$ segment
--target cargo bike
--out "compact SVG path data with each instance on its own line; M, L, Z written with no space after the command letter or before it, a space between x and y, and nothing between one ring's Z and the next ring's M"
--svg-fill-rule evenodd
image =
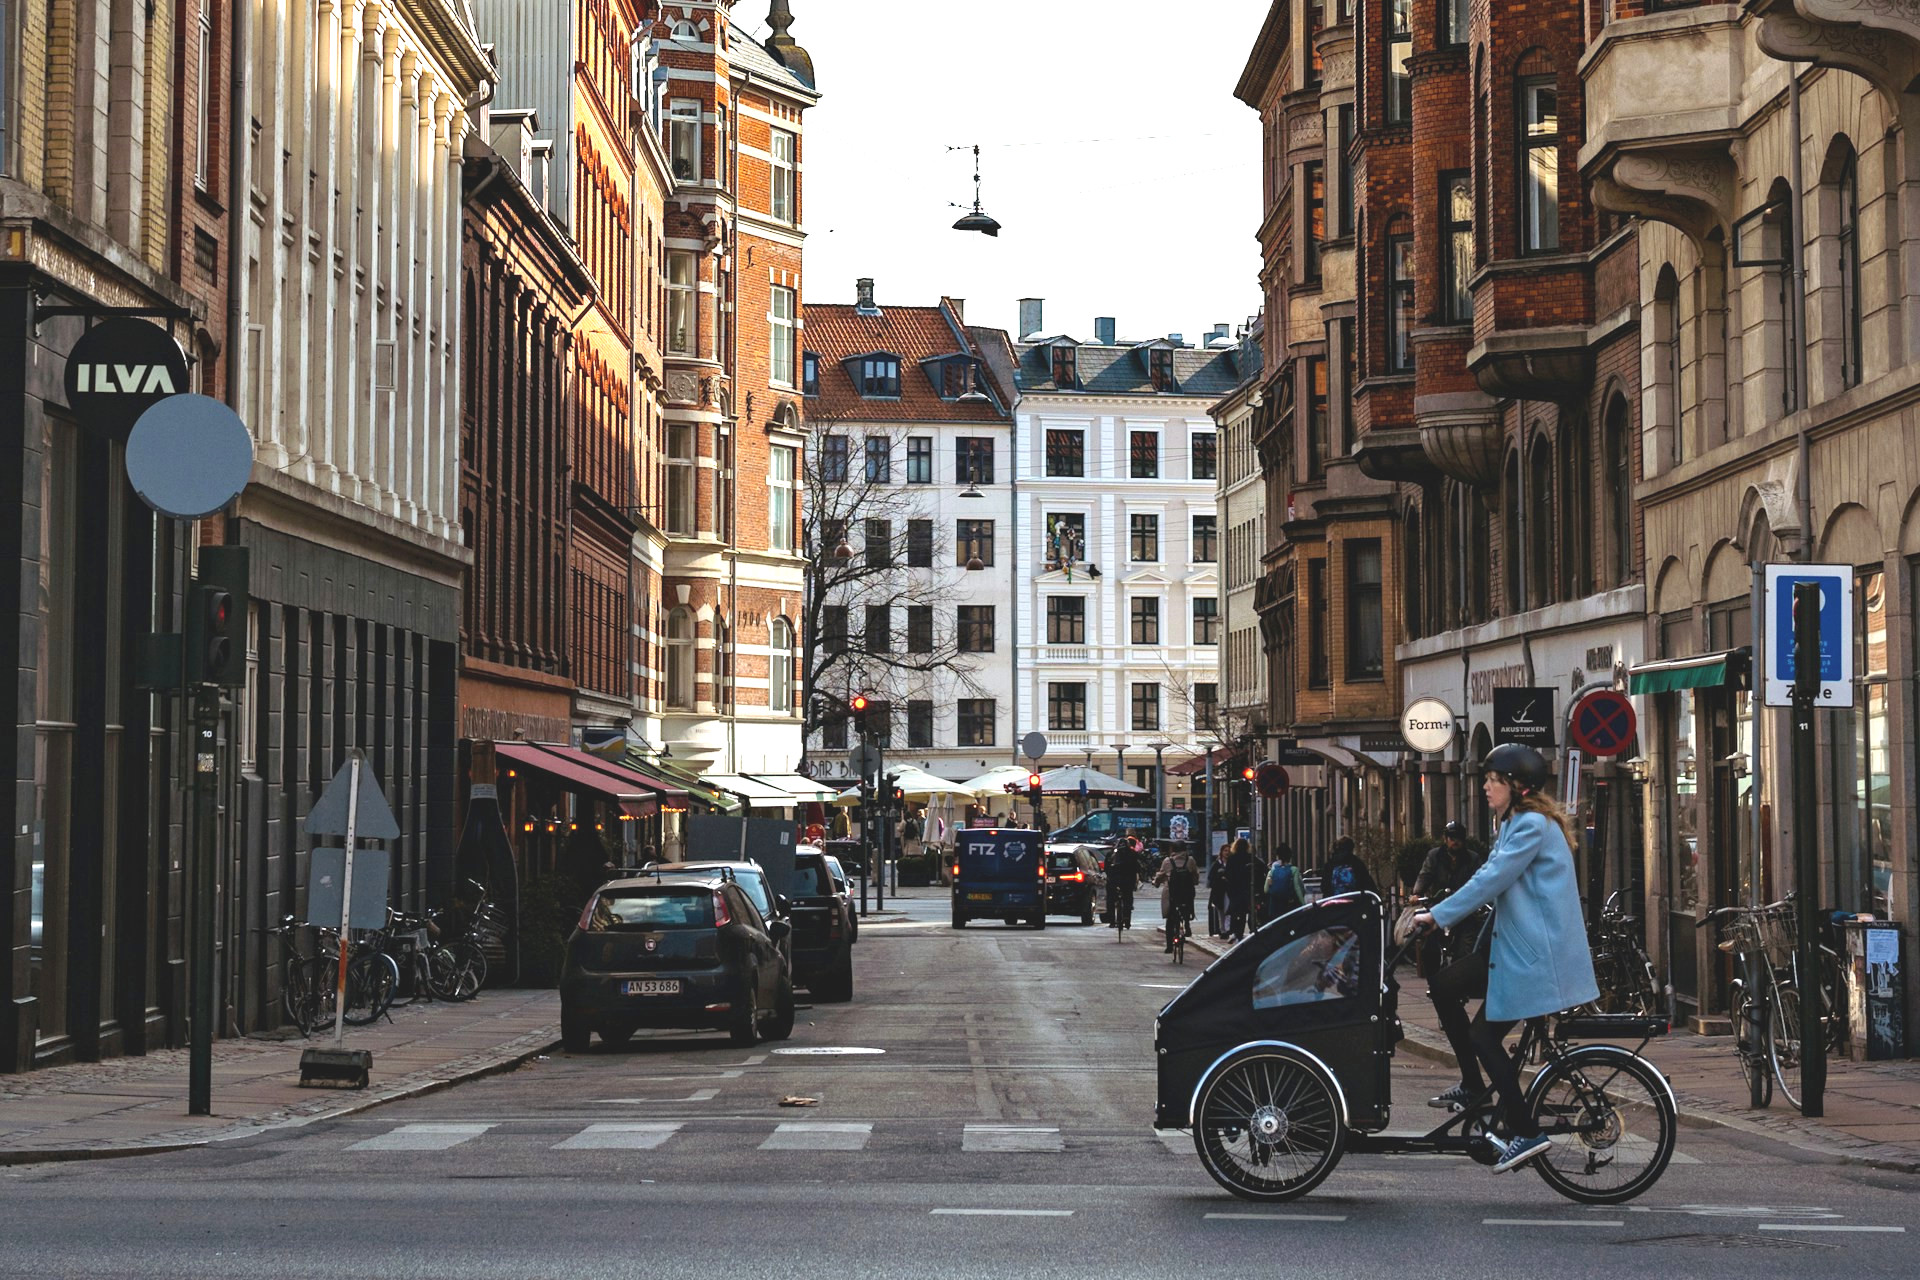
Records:
M1391 1064L1401 1033L1389 930L1381 900L1369 892L1310 903L1270 922L1210 966L1161 1010L1154 1029L1158 1084L1155 1129L1191 1131L1201 1161L1218 1184L1244 1200L1285 1201L1305 1195L1327 1178L1344 1154L1457 1155L1491 1166L1503 1142L1495 1097L1490 1092L1423 1133L1391 1132ZM1553 1146L1530 1164L1555 1191L1577 1202L1607 1204L1629 1200L1655 1185L1673 1155L1677 1124L1676 1100L1664 1076L1638 1052L1667 1029L1664 1020L1627 1014L1567 1014L1530 1020L1512 1050L1524 1068L1538 1067L1527 1087L1526 1102Z

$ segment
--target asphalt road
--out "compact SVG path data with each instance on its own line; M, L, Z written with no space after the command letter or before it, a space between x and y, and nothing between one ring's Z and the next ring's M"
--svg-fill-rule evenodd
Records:
M1152 1016L1185 978L1144 931L1120 943L1110 930L1058 922L1044 933L982 924L951 931L941 898L907 899L908 918L862 926L853 1003L804 1009L792 1040L743 1052L717 1036L643 1036L622 1051L566 1055L420 1099L195 1153L0 1170L0 1276L262 1277L329 1274L389 1277L992 1277L1232 1275L1685 1276L1915 1275L1920 1178L1830 1163L1727 1130L1682 1129L1677 1160L1654 1190L1629 1206L1595 1209L1566 1202L1526 1171L1498 1177L1465 1160L1350 1156L1311 1197L1280 1207L1241 1203L1214 1186L1183 1135L1152 1132ZM1421 1103L1451 1081L1417 1059L1395 1064L1397 1115L1409 1129L1431 1116Z

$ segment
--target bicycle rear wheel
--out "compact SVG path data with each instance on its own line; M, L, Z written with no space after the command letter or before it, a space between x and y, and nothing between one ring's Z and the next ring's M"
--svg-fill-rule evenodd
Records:
M391 957L379 952L363 951L349 960L344 1020L351 1025L366 1025L378 1019L387 1009L399 980L397 967Z
M1330 1174L1344 1150L1345 1128L1333 1089L1323 1073L1307 1060L1282 1050L1252 1048L1241 1052L1213 1071L1201 1086L1193 1133L1197 1152L1210 1175L1234 1196L1253 1201L1288 1201L1308 1193Z
M1735 1028L1737 1061L1748 1088L1750 1108L1763 1109L1769 1106L1772 1098L1773 1080L1765 1049L1766 1031L1763 1018L1755 1008L1744 984L1736 984L1736 993L1730 1013Z
M1803 1044L1803 1029L1797 989L1774 981L1766 1041L1767 1056L1781 1097L1797 1110L1801 1107L1797 1075L1803 1052L1809 1051L1809 1047Z
M1645 1061L1617 1046L1588 1046L1559 1057L1538 1074L1529 1092L1530 1107L1542 1133L1555 1140L1544 1155L1536 1158L1532 1165L1555 1191L1577 1202L1600 1204L1620 1203L1641 1194L1657 1181L1671 1159L1676 1140L1677 1118L1672 1095L1661 1076Z
M283 989L283 1006L289 1022L304 1036L311 1035L318 1017L318 999L315 992L310 962L297 956L288 962Z

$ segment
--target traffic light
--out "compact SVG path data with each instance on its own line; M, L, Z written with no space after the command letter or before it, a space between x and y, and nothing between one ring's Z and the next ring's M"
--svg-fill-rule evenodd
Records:
M1256 777L1256 768L1250 765L1241 770L1241 777L1243 781L1250 785L1254 784Z
M187 683L244 686L246 669L246 629L250 603L248 584L249 557L247 547L219 546L200 549L200 577L190 585L185 646Z
M854 694L849 701L848 707L854 721L856 732L864 739L867 728L867 713L869 706L869 700L865 694Z
M899 808L904 799L904 793L899 784L899 775L885 775L881 782L881 795L886 803L895 808Z
M1041 802L1042 796L1043 780L1041 774L1033 772L1028 775L1027 788L1030 801L1037 807Z

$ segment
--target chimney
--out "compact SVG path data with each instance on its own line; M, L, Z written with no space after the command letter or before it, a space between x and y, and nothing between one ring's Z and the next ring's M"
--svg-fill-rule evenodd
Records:
M965 322L964 310L965 306L965 298L947 297L943 300L952 312L956 321L964 326Z
M534 139L530 145L530 158L528 187L536 202L542 208L551 212L552 206L550 187L553 144L552 139Z
M531 189L533 177L531 165L533 138L538 126L534 112L530 109L490 109L488 142L506 165Z
M870 276L856 279L856 313L864 315L880 315L874 299L874 280Z
M1023 298L1018 300L1019 322L1017 340L1029 340L1042 336L1043 318L1043 298Z
M1167 335L1168 340L1177 347L1185 347L1184 334L1175 332Z
M1115 345L1116 319L1110 316L1095 318L1094 323L1095 342L1101 345Z
M1213 328L1213 338L1226 338L1230 336L1230 325L1227 323L1216 323Z

